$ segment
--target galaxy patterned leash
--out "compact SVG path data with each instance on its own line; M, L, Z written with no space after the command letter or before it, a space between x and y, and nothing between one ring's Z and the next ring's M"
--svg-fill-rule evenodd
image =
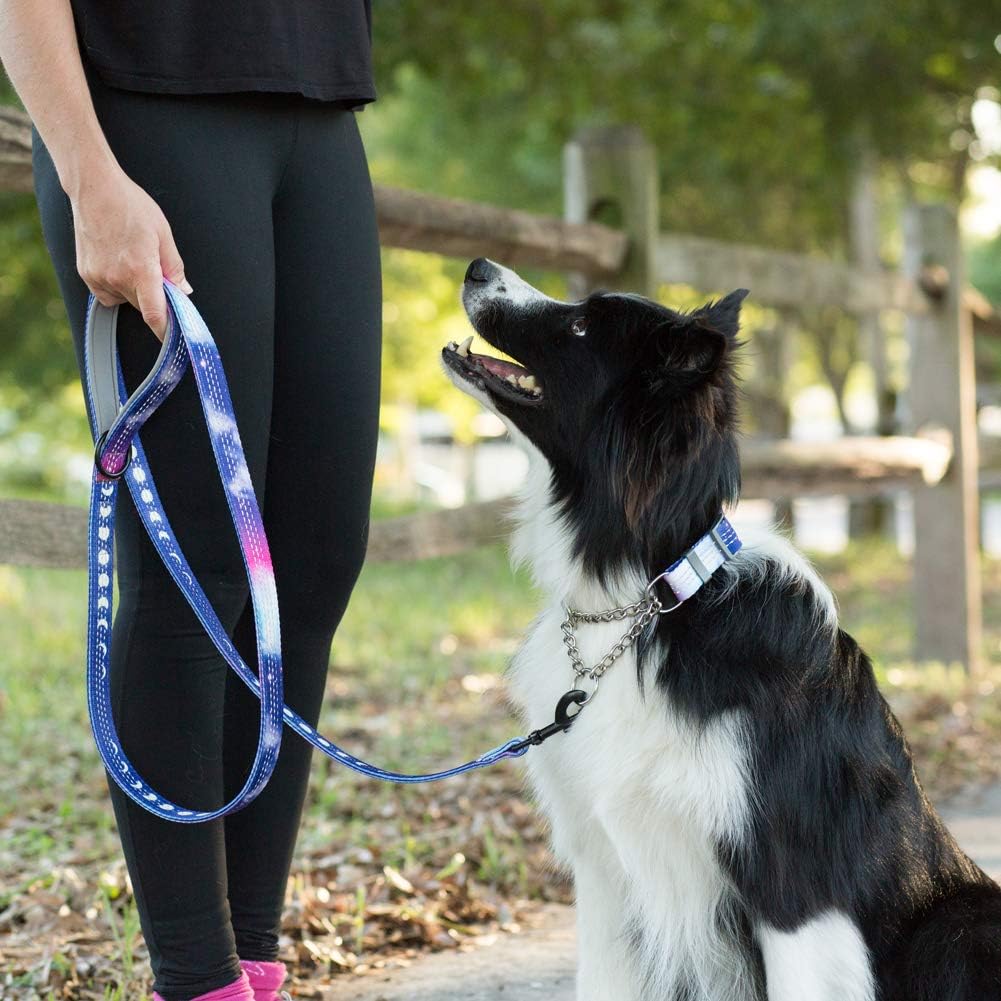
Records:
M127 394L116 354L117 307L104 307L90 296L86 328L87 391L96 446L89 524L89 587L87 685L91 725L102 760L119 787L139 805L165 819L185 823L202 822L229 814L250 803L266 785L277 759L283 722L332 759L368 777L399 783L417 783L446 778L519 756L539 741L538 732L507 742L462 765L434 773L412 775L386 770L365 762L323 737L283 703L280 630L276 589L266 537L243 452L218 351L201 316L185 294L165 280L169 325L154 368L130 398ZM257 752L244 787L228 804L213 810L193 810L174 803L157 793L137 772L122 748L113 721L108 670L111 642L114 521L118 481L123 477L154 547L219 652L262 703ZM258 677L240 658L191 570L163 510L137 433L145 421L180 381L190 359L214 453L248 575L258 641Z
M89 580L87 684L91 725L102 760L119 787L141 806L160 817L184 823L203 822L231 813L252 801L263 790L275 766L281 741L283 699L277 595L267 543L236 428L231 416L232 408L217 352L194 307L172 284L165 283L168 305L168 328L154 369L129 399L125 391L116 350L117 307L106 309L90 296L85 333L86 382L96 446L89 521ZM206 419L215 427L210 437L248 576L258 642L258 671L264 683L258 686L261 708L258 745L245 785L230 802L214 810L197 810L172 802L150 786L129 761L115 729L111 705L109 673L114 565L114 522L119 478L126 476L130 492L158 554L183 590L195 586L194 577L160 506L137 432L180 380L191 360ZM228 637L216 618L199 617L217 647Z

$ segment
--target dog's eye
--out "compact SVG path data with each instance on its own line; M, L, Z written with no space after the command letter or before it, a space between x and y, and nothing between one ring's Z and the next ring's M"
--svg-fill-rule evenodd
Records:
M571 326L571 331L574 335L582 337L587 334L586 322L582 317L574 320Z

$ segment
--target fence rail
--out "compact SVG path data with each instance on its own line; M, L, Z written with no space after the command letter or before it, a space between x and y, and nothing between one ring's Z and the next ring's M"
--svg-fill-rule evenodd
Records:
M837 494L865 496L936 484L945 476L953 453L947 434L935 437L845 438L823 443L788 441L745 441L742 446L743 497L768 498ZM500 540L505 535L505 521L513 503L506 499L376 521L371 528L366 559L375 562L401 562L451 555ZM86 511L78 507L35 501L0 500L0 564L77 569L86 565Z
M621 270L628 248L628 240L625 234L596 223L574 224L552 217L377 185L374 189L381 242L386 246L427 251L460 258L492 257L514 266L533 266L556 270L576 270L599 276L613 275Z

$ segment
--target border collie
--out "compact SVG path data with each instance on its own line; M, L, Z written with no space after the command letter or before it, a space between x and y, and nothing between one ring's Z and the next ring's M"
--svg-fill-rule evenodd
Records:
M605 663L600 684L568 728L529 752L528 770L560 859L572 869L578 898L578 1001L990 1001L1001 998L1001 890L959 848L923 794L901 728L877 689L870 661L838 623L834 597L809 564L781 537L746 538L736 554L712 531L740 491L734 354L743 289L687 314L676 312L636 295L600 292L572 304L548 298L507 268L479 258L468 267L461 298L475 332L519 365L451 343L441 354L452 382L499 416L531 460L512 541L513 558L528 563L548 602L511 664L512 697L529 726L544 727L567 690L595 688L587 674L575 678L565 641L571 639L584 670ZM660 602L617 655L613 650L652 595ZM690 554L680 588L667 569ZM618 608L622 618L592 621L588 615Z

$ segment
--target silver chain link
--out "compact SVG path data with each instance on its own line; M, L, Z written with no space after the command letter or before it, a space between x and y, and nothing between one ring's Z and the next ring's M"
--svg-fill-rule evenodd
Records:
M639 602L595 613L587 613L565 606L567 614L561 626L565 645L572 664L576 681L584 676L594 681L596 690L598 681L612 665L636 640L651 620L659 614L663 606L661 602L655 595L651 594ZM629 618L636 619L622 637L594 667L588 668L583 664L578 647L574 630L579 623L595 623L621 621Z

